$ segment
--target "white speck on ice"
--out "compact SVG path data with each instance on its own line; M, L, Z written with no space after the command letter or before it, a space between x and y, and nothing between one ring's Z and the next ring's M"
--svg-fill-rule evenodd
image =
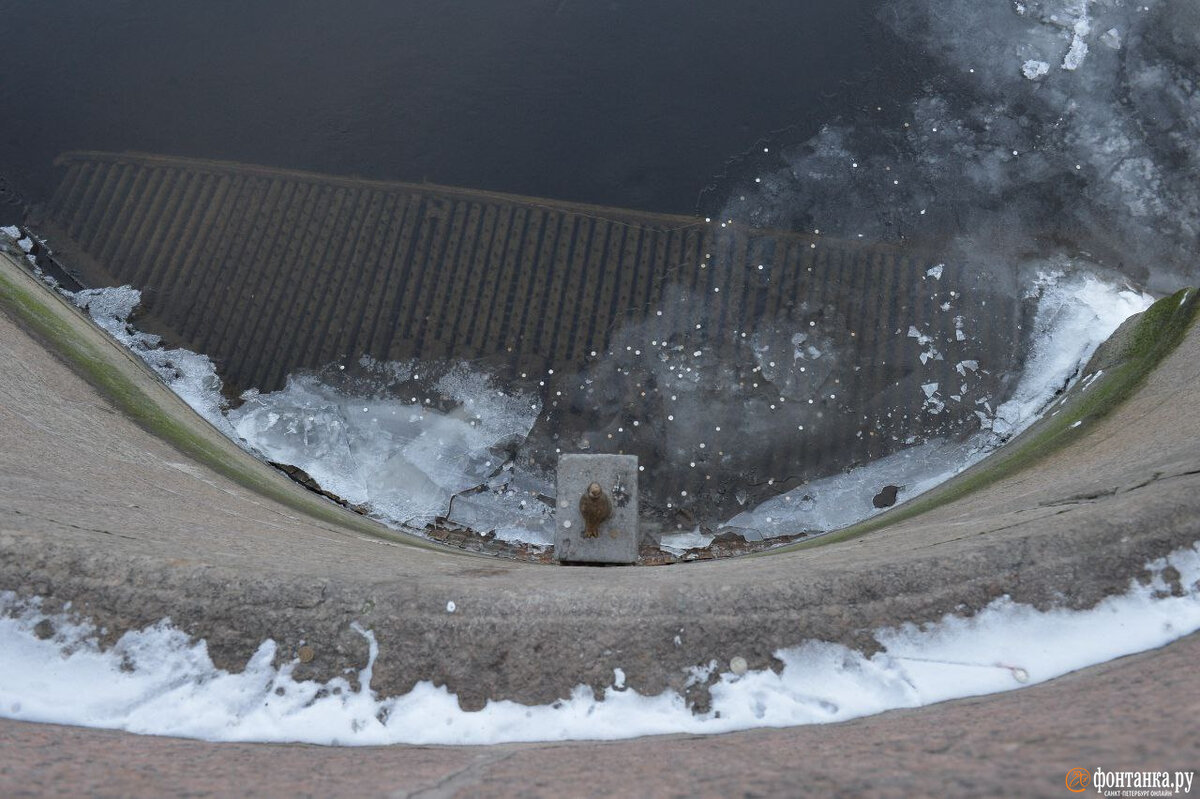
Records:
M944 264L937 264L926 271L926 275L935 279L940 279L942 276L944 268Z

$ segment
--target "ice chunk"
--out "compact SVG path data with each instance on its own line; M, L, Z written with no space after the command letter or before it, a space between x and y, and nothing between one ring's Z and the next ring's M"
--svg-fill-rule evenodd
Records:
M816 480L765 502L732 518L725 526L747 530L759 530L765 538L806 531L827 531L851 525L876 513L872 500L882 487L889 485L902 486L905 498L933 487L964 468L970 450L955 442L939 440L913 446L845 473Z
M1088 45L1080 35L1076 34L1073 38L1071 45L1062 63L1061 68L1068 71L1073 71L1079 68L1082 64L1088 52Z
M304 470L324 488L354 504L362 504L396 522L420 527L447 513L453 495L485 486L505 461L501 449L527 436L542 406L535 398L497 390L487 376L459 366L442 377L435 386L441 398L453 406L443 412L422 403L348 395L320 382L315 376L290 376L284 389L268 394L248 393L244 405L228 413L238 435L269 460L290 464Z
M698 528L689 532L665 535L659 540L659 547L663 550L676 555L681 555L689 549L705 548L711 544L715 536L702 534Z
M1027 79L1034 80L1038 79L1049 73L1050 69L1050 65L1044 61L1030 59L1025 61L1022 67L1022 73Z
M916 326L910 325L907 333L907 337L913 338L917 339L918 343L923 346L933 342L931 337L920 332Z
M140 302L141 296L140 291L126 285L121 287L83 290L71 295L75 305L84 310L104 329L120 338L130 333L126 325L128 318Z

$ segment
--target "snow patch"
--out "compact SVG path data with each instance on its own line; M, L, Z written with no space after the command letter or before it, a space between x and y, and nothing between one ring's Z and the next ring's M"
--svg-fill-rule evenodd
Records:
M598 694L582 684L566 700L535 706L492 700L479 712L462 711L454 694L425 680L401 696L382 698L370 686L380 647L372 631L353 625L369 642L369 660L359 673L359 690L342 677L323 683L295 679L296 659L274 668L278 646L265 640L239 674L214 668L203 641L193 642L167 620L122 636L110 650L100 650L96 628L61 615L44 615L37 601L21 601L11 592L0 593L0 716L18 720L65 724L222 741L304 742L329 745L440 744L466 745L577 739L608 740L655 734L706 733L842 721L898 708L913 708L951 699L1013 690L1101 662L1164 645L1200 629L1200 549L1192 545L1146 565L1153 576L1147 585L1132 581L1124 595L1109 597L1090 610L1039 610L1001 598L970 618L948 615L934 623L881 629L874 632L882 650L869 657L841 645L810 640L774 653L783 669L718 671L717 659L689 668L688 685L713 679L711 711L693 714L682 695L670 690L651 696L626 685L625 670L614 666L612 685ZM1178 570L1182 593L1174 596L1162 574L1168 566ZM43 619L50 619L55 634L43 640L34 631Z

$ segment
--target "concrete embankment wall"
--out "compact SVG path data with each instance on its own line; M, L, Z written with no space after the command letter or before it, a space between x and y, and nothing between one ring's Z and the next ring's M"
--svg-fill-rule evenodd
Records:
M775 650L814 638L871 647L870 629L981 607L1003 593L1032 604L1086 606L1125 588L1148 560L1200 539L1200 407L1193 401L1200 387L1200 335L1193 329L1131 397L1103 416L1084 417L1062 446L963 497L846 543L776 555L653 569L569 568L514 563L408 546L369 533L367 521L329 505L318 510L277 492L270 481L284 479L231 445L223 447L181 404L155 394L153 377L4 255L0 260L0 589L71 608L105 626L108 638L166 617L208 644L217 663L237 669L266 637L278 641L280 658L294 658L303 642L315 655L297 674L329 678L366 662L366 643L350 626L356 622L374 631L381 647L373 685L384 695L403 692L421 679L449 686L471 708L492 697L538 702L565 695L577 684L608 685L615 667L624 669L630 686L648 694L683 685L685 667L741 655L754 667L769 665ZM152 420L133 412L121 394L126 383L144 387L142 395L189 432L184 438L165 439ZM80 338L93 350L79 361Z
M296 368L323 366L338 357L500 359L524 371L581 363L594 351L605 352L613 326L629 313L637 317L666 307L665 287L674 284L705 295L711 323L697 335L717 344L799 299L816 306L849 304L850 319L892 312L910 300L908 288L930 264L890 248L706 223L698 219L427 185L357 180L236 164L156 156L86 152L62 155L63 178L40 226L93 285L128 283L147 292L145 307L182 345L215 358L225 378L241 388L275 389ZM754 272L754 264L774 264L770 281ZM847 284L873 287L871 292L845 292Z

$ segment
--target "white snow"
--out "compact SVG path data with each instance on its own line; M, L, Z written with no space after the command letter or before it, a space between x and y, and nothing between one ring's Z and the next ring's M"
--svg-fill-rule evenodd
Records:
M694 715L678 692L647 696L625 685L625 670L614 666L612 686L598 695L579 685L568 700L533 707L509 701L490 701L480 712L462 712L454 695L424 680L402 696L380 698L368 687L381 644L371 631L355 625L370 643L370 658L358 676L364 687L356 692L342 677L323 683L294 679L295 661L273 668L276 644L265 640L240 674L215 669L202 642L194 643L167 621L125 635L108 652L98 649L95 628L56 615L54 637L39 641L33 627L45 617L36 602L21 602L9 591L0 594L0 716L19 720L68 724L223 741L296 741L331 745L468 744L579 739L620 739L652 734L703 733L841 721L897 708L912 708L956 698L1012 690L1118 657L1158 647L1200 629L1200 549L1193 545L1147 565L1155 579L1145 586L1132 581L1125 594L1108 598L1089 611L1039 610L1001 598L970 618L947 616L935 623L877 630L875 636L883 650L869 657L840 645L804 640L802 628L796 630L797 645L774 653L784 663L782 671L728 669L716 675L710 712ZM1172 596L1161 574L1169 564L1179 571L1182 595ZM703 682L718 669L716 659L690 668L691 682Z

